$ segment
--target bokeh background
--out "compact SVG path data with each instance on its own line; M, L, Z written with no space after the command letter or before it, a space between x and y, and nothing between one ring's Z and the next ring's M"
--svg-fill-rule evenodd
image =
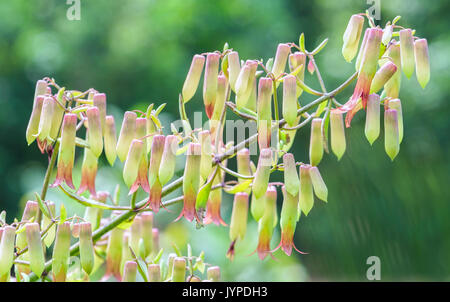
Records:
M221 49L226 41L240 53L241 58L268 58L274 55L279 42L297 42L301 32L305 32L307 48L312 49L325 38L329 38L328 45L316 58L329 90L333 88L354 72L354 66L345 62L341 54L342 35L351 14L362 12L369 7L365 0L344 1L196 0L111 1L107 0L81 0L81 21L68 21L65 1L48 0L28 1L0 1L0 208L6 210L9 223L16 216L20 217L24 202L41 188L47 160L34 145L26 147L25 135L36 80L45 76L54 77L60 85L72 89L85 90L91 87L108 94L108 113L115 115L118 126L126 109L146 109L149 103L168 103L162 117L165 123L178 117L177 96L181 88L193 54ZM311 254L286 257L277 252L278 261L267 259L260 262L256 255L246 256L256 248L257 224L252 223L233 263L224 257L229 243L227 228L212 226L199 230L185 222L170 223L180 210L173 206L173 212L157 214L157 226L164 230L163 243L169 253L172 241L185 250L186 243L190 241L195 253L205 250L206 261L222 267L224 280L235 281L366 281L367 257L374 255L381 259L381 277L383 281L407 281L414 280L437 281L450 280L450 207L449 96L450 50L449 19L450 3L446 1L419 1L381 0L381 25L401 14L400 25L417 29L416 35L427 38L430 49L432 73L431 81L424 91L413 76L409 81L403 76L401 96L404 114L405 134L400 153L392 164L384 151L382 138L371 147L366 140L363 131L364 118L359 113L347 134L347 152L339 163L332 154L325 156L320 168L329 189L329 204L318 201L310 215L299 222L295 236L296 246ZM103 158L96 186L101 190L113 190L116 183L121 183L121 165L116 161L116 168L109 168ZM298 160L307 159L308 129L298 133L293 150ZM83 214L82 208L66 199L56 189L51 189L48 198L58 203L64 202L69 212ZM226 194L222 209L224 220L229 222L232 198ZM202 110L201 93L188 105L188 112ZM81 156L77 156L75 183L79 184ZM306 75L306 83L319 90L314 76ZM343 103L351 92L351 87L337 99ZM271 245L279 242L278 228ZM126 194L123 188L121 199L126 202ZM305 96L302 103L312 99Z

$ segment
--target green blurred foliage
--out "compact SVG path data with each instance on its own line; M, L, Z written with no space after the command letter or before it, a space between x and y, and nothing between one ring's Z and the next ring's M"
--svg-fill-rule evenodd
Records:
M312 49L325 38L329 38L328 46L315 58L329 90L334 88L354 71L354 66L345 62L341 54L342 36L350 14L364 12L369 6L364 0L329 1L209 0L121 1L100 0L92 1L81 0L81 21L67 21L65 1L47 0L32 1L17 0L0 2L0 159L0 208L8 211L8 222L20 214L23 204L41 186L47 161L34 144L27 149L24 135L31 108L35 81L45 76L54 77L60 85L73 89L83 90L93 87L108 94L108 112L114 115L119 126L124 109L146 109L149 103L168 103L162 118L166 124L178 115L177 98L193 54L220 49L226 41L245 58L266 59L273 56L279 42L297 41L300 33L305 32L307 49ZM431 81L424 91L420 88L414 76L409 80L403 77L401 95L404 110L405 136L398 156L392 164L384 152L382 134L372 148L364 138L362 113L358 114L347 134L347 152L339 163L332 154L325 157L319 168L329 188L329 203L318 202L309 216L301 218L295 237L297 246L310 254L286 257L277 252L278 261L267 259L261 263L255 255L247 257L256 247L257 225L251 221L246 239L238 248L234 263L224 257L229 244L227 228L212 226L199 230L185 222L170 223L181 208L173 207L170 214L163 210L156 218L158 227L166 230L162 240L168 248L173 242L181 247L190 241L195 253L205 250L207 262L222 266L224 280L253 281L349 280L366 280L366 258L373 255L381 258L382 280L449 280L450 256L449 183L450 159L448 134L450 130L449 111L450 36L448 32L450 6L448 1L419 1L381 0L381 25L398 15L403 16L399 24L417 29L416 35L427 38L429 43L432 69ZM97 181L97 189L113 191L116 183L122 183L119 163L111 170L103 159ZM298 133L293 150L297 160L306 160L309 128ZM82 207L68 200L53 188L48 195L49 199L65 203L70 213L83 213ZM224 193L223 218L229 222L232 198ZM188 108L188 113L203 109L199 92ZM80 179L81 152L79 152L74 180L77 185ZM306 75L306 83L319 90L315 76ZM342 104L352 91L349 87L338 99ZM126 204L126 190L123 186L121 200ZM272 242L273 246L280 241L278 231ZM312 97L302 96L301 103L307 103ZM181 158L178 167L183 168Z

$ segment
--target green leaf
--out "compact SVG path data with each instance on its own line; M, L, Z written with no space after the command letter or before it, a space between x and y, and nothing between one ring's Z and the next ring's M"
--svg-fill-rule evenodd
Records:
M189 146L189 144L187 144L177 150L176 155L177 156L181 155L185 153Z
M145 282L148 282L148 275L146 262L141 259L137 259L136 261L138 265L137 266L139 274L141 275Z
M326 45L328 41L328 38L327 38L321 42L312 52L312 53L310 54L315 55L321 51Z
M329 127L330 117L331 103L331 99L328 104L328 109L324 117L324 120L322 126L322 131L323 143L325 152L329 153L328 142L328 137Z
M117 205L119 204L120 192L120 186L118 183L115 188L114 193L113 204Z
M239 192L243 192L244 191L249 187L253 180L251 179L250 179L243 181L243 182L229 188L225 187L224 190L226 192L230 194L235 194Z
M197 270L198 270L202 273L204 273L205 269L205 264L203 259L199 258L197 258L194 266L194 271Z
M6 220L6 211L3 210L0 214L0 224L3 225L5 224Z
M35 196L38 203L39 207L41 211L47 218L52 219L52 218L46 207L43 202L40 196L37 192L35 192Z
M63 203L61 203L60 212L60 219L59 224L63 224L65 221L67 217L67 212L65 208Z
M210 193L213 181L213 180L216 176L218 169L217 165L215 169L211 174L206 184L201 187L197 195L196 204L196 209L204 209L206 206L207 201Z
M158 253L154 258L152 261L154 264L158 264L158 263L160 260L163 254L163 248L161 248Z
M175 243L172 243L172 246L174 250L178 257L182 257L182 254L178 247Z
M229 79L228 66L228 53L227 56L226 54L222 60L221 64L221 68L223 72L223 73L227 79L227 80Z
M154 116L157 117L165 107L166 105L166 103L164 103L160 105L155 111Z
M129 228L133 222L133 221L134 216L133 218L128 219L121 223L117 226L118 228L123 229L125 230Z
M305 49L305 40L304 33L301 33L300 37L299 38L299 46L301 51L305 53L306 52Z

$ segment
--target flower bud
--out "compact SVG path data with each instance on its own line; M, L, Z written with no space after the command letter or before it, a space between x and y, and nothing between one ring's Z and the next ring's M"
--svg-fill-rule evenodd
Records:
M92 152L94 156L98 157L101 155L103 148L102 129L99 109L96 107L89 107L86 112L88 124L88 139L89 147Z
M212 266L207 269L207 279L212 281L215 282L219 282L220 280L220 267L218 266Z
M322 178L322 177L318 169L319 168L312 166L309 170L309 172L314 191L315 195L320 199L326 202L327 202L328 190L326 185Z
M80 225L80 239L79 243L80 251L80 260L82 269L89 275L92 271L94 266L94 249L92 237L92 228L90 222L81 222Z
M52 97L45 97L43 103L39 123L37 138L38 138L38 142L40 146L41 152L43 152L50 141L50 133L52 125L52 121L55 108L55 102Z
M287 62L288 56L290 52L290 45L283 43L278 44L278 45L274 61L273 66L271 71L275 77L276 78L277 78L285 71L285 67Z
M178 149L178 138L173 135L168 135L165 139L165 143L158 174L161 185L166 184L173 176L175 171L176 159L176 153Z
M207 210L205 218L203 223L205 224L216 223L214 224L219 225L228 226L223 220L220 213L220 209L222 200L222 191L219 187L219 189L212 190L210 191L207 203ZM216 175L213 181L212 186L219 185L223 181L225 174L219 171Z
M294 127L297 120L297 100L296 93L297 81L295 76L291 75L287 75L284 79L283 84L283 109L282 107L283 117L289 126Z
M240 64L239 56L238 52L234 51L233 51L228 54L228 65L229 81L231 89L235 92L236 92L236 90L235 85L241 69Z
M249 149L245 148L239 150L236 155L237 163L237 170L239 174L246 176L250 176L253 174L251 169L250 160L250 153ZM238 178L239 183L242 183L246 181L246 179ZM250 194L251 190L251 188L247 188L244 192Z
M399 31L400 43L400 49L401 65L404 73L409 79L414 71L414 41L411 29L403 29Z
M402 111L402 107L400 99L392 99L388 101L388 108L390 109L394 109L397 111L398 125L399 144L401 143L403 138L404 132L403 122Z
M94 196L96 195L95 181L97 173L98 165L98 159L89 148L85 148L84 153L81 172L82 173L80 185L78 191L77 189L77 194L80 194L89 189L90 194Z
M284 181L287 192L294 196L298 194L300 185L299 178L297 172L295 159L293 154L291 153L287 153L283 155L284 173Z
M234 200L231 218L229 236L231 241L234 242L238 239L242 241L245 236L247 226L248 208L248 194L244 192L240 192L234 195Z
M137 139L133 139L130 146L127 158L126 159L123 170L123 176L125 183L129 188L133 185L137 178L139 165L143 152L143 145L142 141Z
M301 81L304 81L304 77L306 66L306 56L304 53L300 52L295 52L294 54L290 54L289 57L289 67L291 72L292 72L297 69L300 65L303 65L302 69L298 72L296 78ZM296 95L297 99L302 94L303 90L300 86L296 85Z
M10 271L13 264L14 258L14 254L15 232L15 228L11 226L4 226L6 227L0 228L1 232L0 249L0 282L5 282L9 279L10 275Z
M103 93L95 93L93 96L93 106L97 107L99 111L99 116L101 125L102 133L103 134L105 133L105 129L106 109L106 95Z
M128 152L132 141L136 136L136 122L137 114L131 111L125 112L123 121L118 140L116 150L117 155L122 162L127 158Z
M209 119L211 118L214 110L215 101L217 90L217 81L219 65L220 55L216 53L208 53L207 55L206 62L204 79L203 92L203 97L205 108L206 113Z
M258 241L258 245L256 250L260 259L262 260L269 254L271 254L270 243L273 234L273 230L276 224L276 195L276 188L273 186L269 186L266 193L265 199L264 212L263 216L259 219L258 224L258 232L259 236Z
M44 96L38 95L35 99L33 105L33 107L29 121L26 131L26 139L29 146L36 138L36 136L39 131L40 118L44 100Z
M186 162L184 171L183 182L183 192L184 196L183 201L183 209L177 220L184 216L188 221L192 221L194 217L198 217L195 208L197 195L200 183L200 179L199 170L201 154L201 145L196 143L190 143L187 151L186 158Z
M254 112L258 111L257 110L257 80L256 75L253 79L251 89L250 94L245 107L250 110Z
M311 179L310 174L310 170L311 166L306 165L302 165L299 170L300 178L300 187L299 206L298 217L300 217L300 212L303 212L306 216L312 208L314 203L313 188Z
M385 136L385 150L388 155L391 159L393 161L399 151L399 138L398 115L397 110L393 109L386 109L384 118Z
M308 72L312 75L314 73L315 69L315 68L314 64L312 60L309 60L307 67Z
M271 109L272 105L271 103L272 93L272 79L263 77L259 79L258 96L258 102L257 117L258 137L258 141L260 149L262 149L270 147L271 135L271 131L272 113Z
M28 223L25 225L26 231L26 239L28 247L28 252L31 271L36 274L36 276L40 277L44 271L45 265L45 261L43 249L40 232L39 225L38 223Z
M161 196L162 186L158 176L161 165L161 161L165 145L165 136L161 135L155 135L153 138L151 152L149 172L149 177L148 175L150 189L149 202L151 207L154 212L158 212L161 202Z
M392 77L388 80L384 86L384 90L387 97L396 98L398 97L401 83L401 68L400 49L400 45L397 43L392 43L386 51L385 56L390 57L393 63L397 66L397 70ZM385 64L385 60L380 60L381 64Z
M350 19L346 29L343 36L343 41L344 43L342 49L342 53L344 57L347 62L351 62L355 56L358 50L359 41L364 23L364 17L360 15L352 15Z
M377 93L386 83L395 73L397 71L397 67L393 62L389 61L388 61L377 71L373 79L371 84L370 93Z
M24 210L21 220L22 223L31 221L32 219L36 220L39 209L38 203L34 201L27 201ZM24 232L20 232L22 233L17 234L16 243L17 248L20 250L24 249L27 245L26 236Z
M419 39L414 42L414 51L416 70L416 76L418 81L422 88L426 88L425 87L429 81L430 77L430 66L428 48L427 39Z
M323 156L323 139L321 127L322 125L322 119L320 118L314 118L311 123L311 127L310 146L309 150L310 164L314 166L318 165L320 162Z
M193 58L190 68L184 83L182 90L182 95L184 103L186 103L194 96L198 86L202 72L205 60L204 56L196 54Z
M49 247L53 242L55 238L56 225L52 225L48 230L44 239L43 240L46 246ZM45 205L52 217L55 217L56 212L55 203L50 201L45 202L46 205ZM43 230L47 229L50 224L53 223L51 219L45 215L42 216L41 229Z
M137 268L137 263L134 261L127 261L124 266L123 277L122 282L136 282Z
M120 268L121 264L122 253L122 249L124 230L117 227L110 231L107 247L107 251L106 262L107 266L105 275L108 276L112 274L116 279L120 280L121 276Z
M146 127L147 119L143 118L136 118L136 136L139 138L143 145L143 149L140 160L139 160L137 177L130 189L129 194L133 193L141 186L144 191L150 194L150 189L148 179L148 172L149 166L147 154L147 141L145 137L147 129Z
M246 107L248 101L252 91L252 85L255 78L255 74L258 66L258 62L253 60L247 60L240 72L236 81L235 87L236 91L236 107L239 109Z
M184 258L180 257L176 257L173 261L172 281L173 282L183 282L185 281L186 267L186 261Z
M216 98L216 102L214 107L214 111L209 123L211 135L212 144L214 145L217 134L217 131L220 131L219 140L220 142L222 139L223 129L223 125L219 125L222 113L225 109L225 103L228 91L228 85L227 78L223 75L218 75L218 82ZM222 127L219 129L218 127ZM226 110L225 113L226 115ZM224 119L225 121L225 116Z
M198 136L200 145L201 145L201 152L200 171L200 175L203 180L207 180L207 179L210 174L212 170L212 153L211 136L210 131L206 130L199 132Z
M160 264L149 264L148 267L148 281L151 282L161 282L161 273Z
M117 141L116 136L116 130L114 118L112 115L108 115L105 119L104 141L104 144L105 154L108 161L111 166L114 164L117 155L116 150Z
M70 241L71 237L70 222L65 222L58 225L56 235L55 246L54 244L52 259L52 268L53 278L55 282L66 282L66 277L70 252Z
M144 147L145 155L147 155L147 142L146 138L144 138L147 134L147 121L149 121L145 118L137 118L136 121L136 138L142 140Z
M380 97L376 94L369 95L366 113L365 131L365 135L371 145L372 145L374 141L378 138L380 130Z
M339 161L345 152L346 148L346 142L344 124L342 112L332 111L330 113L331 147L333 152L336 156Z
M35 99L39 96L45 95L47 93L48 83L44 80L38 80L36 83L34 98Z
M75 148L76 128L77 118L76 114L67 113L64 117L62 126L61 137L61 141L59 149L57 165L57 175L55 181L52 186L57 186L64 182L70 187L74 190L74 186L72 180L72 170L74 162L75 152Z
M285 186L282 187L283 197L283 203L280 217L281 237L280 246L282 250L286 253L286 255L290 256L292 252L292 247L294 246L293 239L297 221L298 210L299 198L298 192L294 195L290 194L287 190Z
M152 253L153 249L153 234L152 236L153 228L153 213L149 212L145 212L141 214L142 237L145 251L145 257L146 257ZM157 252L156 249L155 252Z
M257 199L263 196L266 192L270 176L270 172L272 165L272 152L271 148L261 149L257 168L256 170L252 188L253 193Z

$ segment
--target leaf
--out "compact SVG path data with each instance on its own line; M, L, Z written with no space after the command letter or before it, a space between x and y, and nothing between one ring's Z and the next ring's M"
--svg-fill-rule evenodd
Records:
M172 246L174 250L178 257L182 257L182 254L178 247L175 243L172 243Z
M157 117L165 107L166 105L166 103L161 104L156 110L155 109L154 116Z
M163 248L161 248L158 253L154 258L152 261L154 264L158 264L158 263L160 260L163 254Z
M301 64L295 68L294 71L291 72L290 75L297 76L299 72L303 70L304 66L304 64Z
M210 176L206 184L205 185L201 187L197 195L196 204L196 209L204 209L206 206L211 189L213 181L213 180L216 176L218 169L217 165L215 169L213 172Z
M329 153L328 142L328 133L330 118L331 101L330 99L328 107L329 109L326 113L324 117L324 120L322 124L322 127L321 132L322 130L323 143L324 149L326 153Z
M229 49L229 45L228 42L225 42L223 49L223 53L224 52Z
M222 60L221 64L221 68L223 73L227 79L227 80L229 79L228 66L228 53L227 56L226 54Z
M265 66L268 71L271 71L273 67L274 58L273 60L273 58L269 58L267 61Z
M257 113L247 108L244 107L239 110L236 109L237 111L251 116L255 118L256 120L257 116Z
M113 204L117 205L119 204L120 192L120 186L118 183L115 188L114 193Z
M60 219L59 224L63 224L65 221L67 217L67 212L65 208L63 203L61 203L60 212Z
M139 274L141 275L145 282L148 282L148 277L147 267L146 263L141 259L137 259L136 261L138 265L137 266Z
M305 49L305 40L304 33L301 33L300 37L299 38L299 46L301 51L305 53L306 52Z
M401 18L401 16L397 16L393 19L392 24L395 25Z
M162 129L162 125L158 118L152 114L153 115L150 115L152 121L154 122L158 129Z
M177 156L181 155L185 153L189 146L189 144L187 144L177 150L176 155Z
M224 191L230 194L235 194L239 192L243 192L244 191L249 187L253 180L251 179L250 179L243 181L243 182L236 185L230 188L224 188Z
M205 268L205 264L203 259L199 258L197 258L194 266L194 271L197 270L198 270L202 273L204 273Z
M0 214L0 224L3 225L5 224L6 220L6 211L3 210Z
M47 218L52 219L51 215L50 214L47 209L43 203L43 202L40 196L36 191L35 193L36 199L38 203L39 207L41 211Z
M187 247L187 251L189 260L192 256L192 249L190 244L188 242Z
M150 104L147 109L146 114L147 118L149 118L152 112L154 105L155 104Z
M133 221L134 216L133 218L128 219L121 223L117 226L118 228L123 229L125 230L129 228L133 222Z
M327 38L321 42L311 53L313 55L315 55L321 51L326 45L328 41L328 38Z

